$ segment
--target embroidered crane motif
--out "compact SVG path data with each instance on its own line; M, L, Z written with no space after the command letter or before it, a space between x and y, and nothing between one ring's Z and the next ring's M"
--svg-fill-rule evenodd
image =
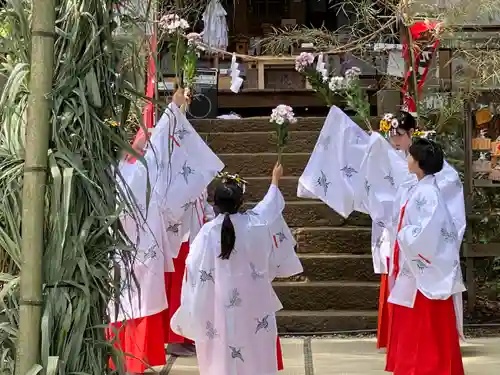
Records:
M145 254L145 260L152 259L156 259L157 255L156 251L155 250L159 247L155 244L150 247Z
M391 186L393 187L395 186L395 182L394 178L391 174L390 172L389 174L384 177L384 180L388 181Z
M180 172L179 172L183 177L187 185L189 182L188 177L193 174L194 174L195 170L189 166L187 165L187 161L185 161L183 167L182 167Z
M242 300L240 297L240 293L237 288L234 288L231 293L229 304L227 307L227 308L240 307L242 302Z
M402 269L401 271L401 275L405 277L412 277L412 274L409 268L405 265Z
M207 321L206 326L206 336L211 340L213 340L217 335L218 337L218 333L211 321Z
M420 227L416 227L412 229L412 233L413 237L417 237L421 232L421 228Z
M177 235L179 232L180 223L174 223L169 225L166 230L168 232L170 232Z
M254 281L258 279L262 279L264 276L264 274L260 272L258 272L254 264L251 261L250 265L251 271L251 276Z
M353 175L358 173L353 167L346 165L340 170L344 173L343 174L348 178L351 178Z
M444 241L448 243L452 243L456 241L457 239L457 235L455 232L451 231L447 231L447 229L446 228L442 228L440 232L441 236L442 236Z
M286 235L281 231L275 234L275 235L279 242L281 243L287 239Z
M365 183L364 185L367 196L370 192L371 185L369 183L367 179L365 179Z
M269 315L265 315L261 320L257 319L257 324L255 334L256 334L262 329L268 331L269 327L269 323L268 321Z
M240 359L243 363L244 361L241 351L243 349L239 348L238 348L230 346L229 347L231 351L231 358L234 359Z
M427 203L427 199L426 201L425 197L420 197L422 198L418 198L415 200L415 204L417 208L420 211Z
M377 240L375 244L375 248L378 249L382 248L381 247L384 242L383 236L381 235Z
M321 175L317 180L317 185L323 188L324 194L326 196L329 186L332 183L330 182L329 182L324 172L322 171L320 171Z
M319 141L320 145L325 149L323 150L328 150L329 146L331 142L331 137L329 136L322 136Z
M196 203L196 201L192 201L185 203L182 207L186 213L187 210L188 211L189 208L194 207L195 207Z
M181 129L175 130L174 134L182 141L185 137L186 136L190 134L190 132L186 129L183 127L179 128Z
M416 265L420 272L423 273L428 266L427 265L422 259L416 258L418 259L413 259L413 261Z
M211 282L215 283L214 277L212 273L213 271L213 269L212 269L208 272L204 270L200 270L200 281L204 284L208 281L213 281Z
M253 210L251 209L250 209L246 211L245 214L251 216L259 216L259 214Z
M377 221L376 224L381 228L385 228L385 226L384 222L380 220L381 221Z

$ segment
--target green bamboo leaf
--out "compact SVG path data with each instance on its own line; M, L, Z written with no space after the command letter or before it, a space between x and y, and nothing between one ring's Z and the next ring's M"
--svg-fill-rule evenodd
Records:
M102 108L102 103L97 77L94 70L93 69L89 71L85 77L85 83L89 97L89 99L92 105L98 108Z

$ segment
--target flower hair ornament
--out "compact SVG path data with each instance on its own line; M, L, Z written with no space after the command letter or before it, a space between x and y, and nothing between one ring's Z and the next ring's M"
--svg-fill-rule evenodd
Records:
M231 174L227 172L219 172L217 176L217 177L221 182L225 184L230 182L234 183L242 189L243 193L245 193L246 189L247 181L243 180L238 174Z
M385 137L387 137L391 135L395 135L399 126L399 120L391 113L386 113L380 121L379 126L379 132Z

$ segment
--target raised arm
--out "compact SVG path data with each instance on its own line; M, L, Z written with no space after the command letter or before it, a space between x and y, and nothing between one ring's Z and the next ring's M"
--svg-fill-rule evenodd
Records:
M272 181L268 191L262 201L259 202L252 210L248 211L251 225L269 225L277 220L281 216L285 206L285 201L283 196L279 189L279 182L283 174L283 169L281 165L277 163L273 170L272 177Z
M391 227L394 223L394 215L398 212L400 201L399 188L408 184L417 183L415 177L408 172L407 163L381 135L377 133L373 133L370 137L370 144L365 154L360 167L360 172L363 177L363 183L358 185L355 194L356 205L363 207L363 211L368 213L374 222L383 227Z
M139 184L144 184L148 176L151 184L148 191L152 198L161 208L172 221L178 221L183 216L185 204L198 198L216 175L225 166L196 132L184 115L174 103L170 103L157 125L153 134L145 155L147 167L139 166L135 178Z

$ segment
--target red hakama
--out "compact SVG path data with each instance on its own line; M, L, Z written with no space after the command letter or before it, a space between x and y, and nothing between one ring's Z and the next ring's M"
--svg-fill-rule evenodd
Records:
M161 312L156 314L140 318L132 319L121 322L112 323L106 332L107 338L117 350L125 354L124 361L124 370L128 373L144 373L149 367L166 365L166 357L164 347L164 325L163 316L166 312ZM116 370L119 363L114 364L111 358L109 364L111 369Z
M385 371L391 372L395 375L464 375L464 371L455 314L452 296L445 300L432 300L425 297L421 292L417 291L414 307L410 308L404 306L388 303L388 309L390 322L389 327L389 338L386 367ZM399 273L399 254L400 250L398 240L394 247L394 274L396 278ZM398 233L401 228L406 206L401 209Z
M379 300L378 319L377 340L377 348L379 349L388 347L389 337L389 325L390 321L389 316L389 307L388 303L389 289L388 274L382 274L381 277L380 289Z
M178 335L171 330L170 323L171 319L180 306L181 300L181 293L186 261L189 251L189 242L184 242L181 246L177 257L173 261L175 272L171 272L165 273L166 294L169 307L165 312L164 317L164 325L166 328L164 331L164 342L168 344L179 344L188 343L192 344L194 343L190 340Z
M390 331L390 338L387 357L386 371L392 372L396 375L464 375L464 371L456 323L453 301L452 297L446 300L432 300L417 292L416 300L413 308L392 304L392 315Z

